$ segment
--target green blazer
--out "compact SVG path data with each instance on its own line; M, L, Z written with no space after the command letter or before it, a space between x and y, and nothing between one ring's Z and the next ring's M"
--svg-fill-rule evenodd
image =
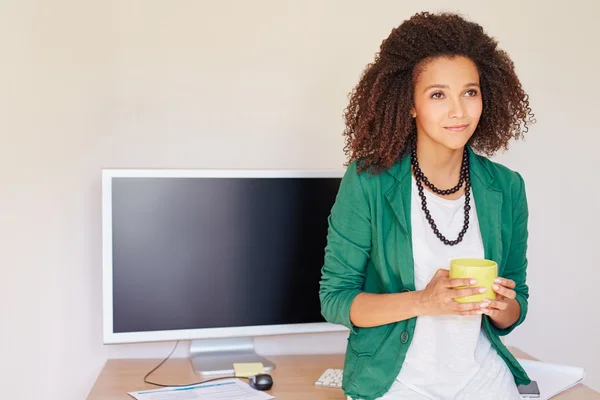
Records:
M329 226L320 286L320 297L322 314L328 322L343 325L350 329L344 365L342 387L347 395L367 400L379 397L387 392L400 371L413 336L416 318L369 328L355 327L350 320L350 305L360 292L379 293L393 293L415 291L411 228L411 177L410 158L407 154L387 170L377 175L357 172L356 161L349 165L342 179L336 199L328 219ZM520 317L514 325L502 330L495 327L487 315L483 315L482 325L492 345L513 373L516 384L528 384L530 380L525 371L500 340L500 336L508 334L525 319L528 308L528 287L526 283L528 222L528 210L524 182L518 173L476 154L469 146L472 193L475 202L483 241L485 258L496 261L499 268L499 275L516 281L516 299L520 305Z

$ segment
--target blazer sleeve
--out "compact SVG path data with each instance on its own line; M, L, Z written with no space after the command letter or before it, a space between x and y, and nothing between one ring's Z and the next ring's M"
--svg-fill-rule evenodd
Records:
M516 196L513 197L513 228L511 241L505 270L503 274L505 278L512 279L516 284L515 290L516 294L516 300L520 306L520 314L518 320L512 325L504 329L497 328L492 324L500 336L507 335L525 320L528 310L528 306L529 288L526 281L528 261L527 257L528 237L528 219L529 215L528 208L525 185L523 178L517 173L519 189Z
M369 202L360 177L357 172L356 162L352 162L348 167L341 181L337 196L328 219L327 243L325 249L324 264L322 268L319 294L322 314L327 321L345 326L355 333L355 328L350 319L350 307L355 297L362 292L366 274L365 272L371 249L371 223Z

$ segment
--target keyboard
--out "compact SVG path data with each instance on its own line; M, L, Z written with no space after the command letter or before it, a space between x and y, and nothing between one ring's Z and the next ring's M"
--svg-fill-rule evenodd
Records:
M343 369L326 369L318 379L315 383L315 386L323 387L336 388L341 389L342 383L342 377Z

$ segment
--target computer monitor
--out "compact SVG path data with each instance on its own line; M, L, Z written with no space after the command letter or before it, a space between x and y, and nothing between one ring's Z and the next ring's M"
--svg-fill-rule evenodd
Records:
M336 331L344 331L345 327L327 323L321 315L318 291L328 226L328 219L344 170L180 170L158 169L103 169L102 174L103 260L103 316L104 342L108 344L191 339L190 356L197 372L202 374L233 373L233 362L262 362L267 370L275 367L273 363L257 355L254 350L253 336Z

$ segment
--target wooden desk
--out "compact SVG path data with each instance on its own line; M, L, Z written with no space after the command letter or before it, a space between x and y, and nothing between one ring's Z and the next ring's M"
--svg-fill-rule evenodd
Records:
M335 355L313 355L269 356L268 358L276 363L276 369L271 372L274 382L273 388L268 392L278 399L289 400L299 399L324 400L345 400L346 398L340 389L314 387L314 382L326 368L343 368L343 354ZM143 382L144 375L157 365L162 360L154 359L112 359L107 361L88 397L91 400L133 399L126 392L130 392L158 388ZM161 383L170 384L184 384L203 380L193 370L190 360L178 358L169 360L150 376L150 380ZM583 385L579 384L554 398L562 400L600 400L600 394ZM534 359L528 355L516 349L510 351L517 357L527 359Z

